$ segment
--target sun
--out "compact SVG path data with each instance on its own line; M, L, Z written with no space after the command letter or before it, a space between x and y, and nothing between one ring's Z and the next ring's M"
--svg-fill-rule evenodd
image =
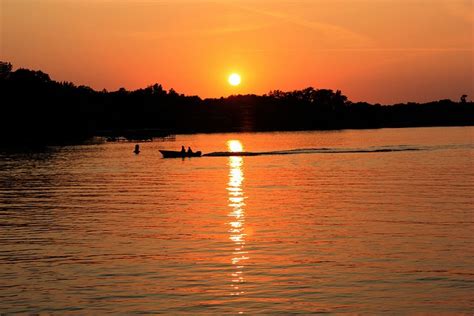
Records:
M228 81L230 85L234 86L238 86L241 82L241 77L240 75L236 73L233 73L228 77Z

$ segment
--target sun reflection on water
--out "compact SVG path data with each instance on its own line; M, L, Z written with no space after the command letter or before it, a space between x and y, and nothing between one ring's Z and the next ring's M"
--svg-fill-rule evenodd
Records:
M228 150L231 152L241 152L243 151L243 147L242 143L238 140L230 140L228 141L227 142Z
M231 260L234 270L231 276L231 284L232 290L231 295L241 295L245 293L241 288L241 284L245 282L243 271L245 260L249 259L248 253L245 249L245 207L245 197L242 185L244 180L243 165L243 157L229 157L229 180L227 189L228 193L228 205L231 209L228 215L230 217L229 226L229 238L234 244L234 248ZM243 147L239 140L232 140L227 142L228 147L230 152L242 151Z

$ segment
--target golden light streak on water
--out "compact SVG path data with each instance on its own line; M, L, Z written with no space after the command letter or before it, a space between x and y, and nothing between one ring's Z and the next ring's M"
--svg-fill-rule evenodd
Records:
M231 295L241 295L245 293L241 286L245 281L243 270L245 266L244 262L249 259L248 253L245 249L246 238L245 229L245 197L242 185L244 180L243 165L243 157L229 157L229 178L227 190L229 196L228 198L230 210L228 214L230 218L229 227L229 239L234 243L235 247L232 253L231 263L234 267L234 271L231 275ZM227 142L229 151L235 152L244 150L241 142L237 140L231 140Z

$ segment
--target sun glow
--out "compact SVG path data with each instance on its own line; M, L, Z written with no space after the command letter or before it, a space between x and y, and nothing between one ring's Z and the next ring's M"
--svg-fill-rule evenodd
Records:
M228 148L230 152L241 152L243 151L243 147L241 142L238 140L229 140L227 143Z
M228 81L230 85L234 86L238 86L241 82L241 77L240 75L236 73L233 73L228 77Z

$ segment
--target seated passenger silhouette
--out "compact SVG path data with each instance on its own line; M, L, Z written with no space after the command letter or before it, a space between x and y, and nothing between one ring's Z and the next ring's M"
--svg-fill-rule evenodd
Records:
M193 152L190 147L188 147L187 154L189 155L193 154Z

